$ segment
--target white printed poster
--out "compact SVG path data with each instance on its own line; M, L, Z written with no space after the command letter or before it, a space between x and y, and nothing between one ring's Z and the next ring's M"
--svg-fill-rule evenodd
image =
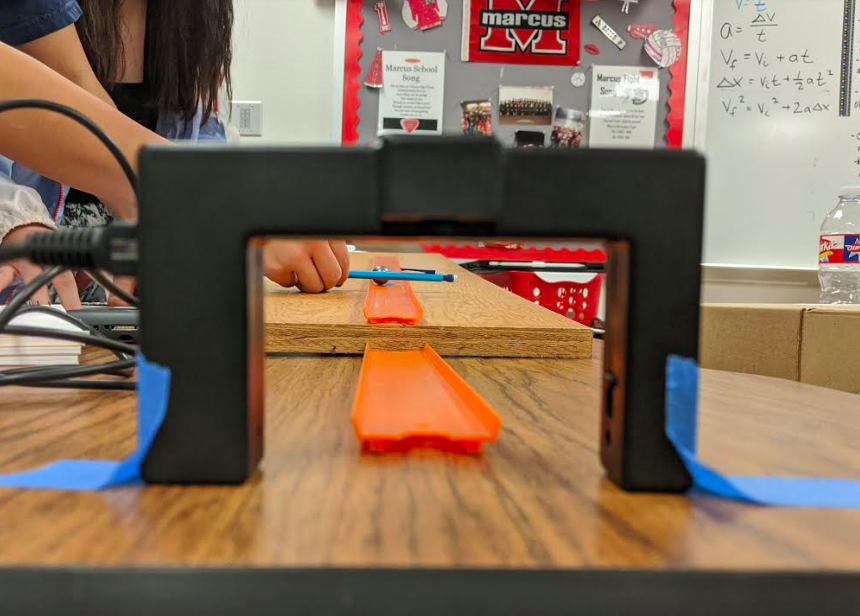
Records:
M658 70L649 68L614 66L593 66L591 105L589 116L590 128L588 144L592 148L626 148L653 149L655 145L656 127L660 88Z
M405 134L441 134L443 117L445 68L445 53L432 52L384 51L382 55L383 85L380 92L378 128L378 135Z

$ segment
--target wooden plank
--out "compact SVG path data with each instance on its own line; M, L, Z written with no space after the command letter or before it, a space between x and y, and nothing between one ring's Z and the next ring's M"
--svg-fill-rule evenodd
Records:
M270 283L265 304L266 350L270 352L361 354L369 341L376 348L392 350L412 350L429 343L443 356L578 358L590 358L593 334L590 329L514 295L457 266L439 254L397 254L403 267L430 269L459 275L456 283L411 283L424 308L424 319L416 326L390 325L369 325L361 312L369 281L350 280L341 288L319 295L307 295L291 289L280 289ZM372 269L373 254L354 254L351 263L352 269Z
M21 566L46 565L321 567L469 567L693 569L802 570L822 569L860 571L860 511L758 507L700 496L623 493L606 480L598 455L601 342L596 342L593 360L454 358L449 363L504 418L500 439L480 456L463 456L422 449L403 454L363 455L348 417L362 361L357 357L294 357L270 359L266 367L266 451L260 472L243 486L177 486L131 487L99 493L0 490L0 563ZM857 396L776 379L703 370L700 431L702 460L728 473L785 476L860 477L860 401ZM134 393L33 390L0 387L0 473L19 471L60 458L120 458L135 448L136 406Z

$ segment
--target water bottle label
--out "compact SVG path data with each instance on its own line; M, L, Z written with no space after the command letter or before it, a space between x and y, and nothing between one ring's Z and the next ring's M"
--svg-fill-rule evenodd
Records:
M855 264L860 265L860 235L849 235L828 235L820 237L819 263L824 264Z

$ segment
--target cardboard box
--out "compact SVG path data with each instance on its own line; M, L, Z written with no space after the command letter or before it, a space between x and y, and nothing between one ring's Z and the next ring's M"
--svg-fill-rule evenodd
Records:
M800 374L801 382L852 392L860 393L860 306L809 307L804 311Z
M860 392L860 306L785 305L767 304L704 304L702 310L700 354L702 367L782 378L855 393Z

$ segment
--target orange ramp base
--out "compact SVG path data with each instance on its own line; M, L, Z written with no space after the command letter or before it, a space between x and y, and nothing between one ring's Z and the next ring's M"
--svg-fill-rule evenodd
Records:
M479 453L484 443L496 441L501 425L501 417L427 344L421 351L387 351L371 349L369 344L365 353L353 411L352 420L357 435L367 450L375 452L397 452L419 447L428 447L460 453Z

